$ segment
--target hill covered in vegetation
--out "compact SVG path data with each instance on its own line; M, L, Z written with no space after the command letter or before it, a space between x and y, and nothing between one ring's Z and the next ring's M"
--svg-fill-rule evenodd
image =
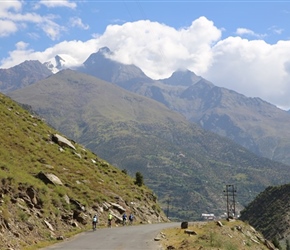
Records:
M90 229L92 216L98 213L100 226L105 226L108 212L112 211L116 224L120 221L121 215L125 212L135 214L136 223L158 222L167 220L158 203L156 195L144 185L136 185L136 179L132 178L123 171L111 165L81 145L74 142L63 136L57 131L49 126L40 118L32 114L4 95L0 94L0 181L0 249L32 249L46 241L52 242L58 239L62 239L80 231Z
M226 198L223 192L227 184L237 185L237 211L247 204L260 192L270 185L279 185L287 183L290 177L289 166L260 157L227 139L209 132L190 122L182 115L169 109L164 105L151 99L125 90L113 84L85 74L70 70L64 70L43 80L8 94L15 100L29 105L50 124L65 135L88 148L104 159L120 169L125 170L132 176L137 172L141 172L144 176L144 181L158 196L164 209L169 205L169 217L190 220L200 219L202 213L213 213L219 216L226 212Z
M269 186L262 192L242 211L240 219L246 221L258 230L263 233L263 235L269 239L275 239L279 241L284 244L288 241L289 243L290 227L289 229L290 219L290 209L289 211L290 204L289 200L290 188L290 183L285 185L277 186Z

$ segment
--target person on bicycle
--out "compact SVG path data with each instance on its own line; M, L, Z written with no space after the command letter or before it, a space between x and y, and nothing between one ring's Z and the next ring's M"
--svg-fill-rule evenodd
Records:
M112 222L112 219L113 217L111 212L109 212L108 219L108 227L111 227L112 223L111 225Z
M92 222L93 231L94 230L96 230L96 226L98 221L98 219L97 215L94 215Z
M126 225L127 216L125 212L122 217L123 219L123 225Z
M129 215L129 224L132 225L134 217L132 213Z

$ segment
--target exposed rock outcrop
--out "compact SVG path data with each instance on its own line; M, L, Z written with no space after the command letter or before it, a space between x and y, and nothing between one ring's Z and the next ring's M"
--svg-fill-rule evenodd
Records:
M55 175L50 173L46 173L40 172L36 177L42 180L45 184L62 185L63 185L63 184L59 178Z
M70 142L72 141L70 141L64 137L58 134L53 134L51 137L52 141L58 144L59 146L64 147L68 147L72 149L76 150L75 146Z

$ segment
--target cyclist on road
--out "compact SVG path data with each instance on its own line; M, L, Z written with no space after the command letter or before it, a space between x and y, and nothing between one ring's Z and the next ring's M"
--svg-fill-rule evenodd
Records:
M113 217L111 212L109 212L108 219L108 227L110 227L111 229L112 225L112 219Z
M132 213L129 215L129 224L132 225L134 217Z
M98 219L97 215L94 215L92 222L93 231L97 230L96 229L96 227L98 220Z
M126 225L127 217L126 213L124 213L122 217L123 219L123 226L125 226Z

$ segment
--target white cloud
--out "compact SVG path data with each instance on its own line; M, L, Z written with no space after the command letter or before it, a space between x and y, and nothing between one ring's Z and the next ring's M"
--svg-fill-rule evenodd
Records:
M82 22L81 18L77 17L73 17L71 18L70 19L70 25L73 27L77 27L85 30L89 29L89 25L82 24L84 23Z
M285 65L289 62L290 54L290 41L278 42L277 44L271 45L261 40L248 41L239 37L230 37L221 41L212 48L214 62L212 65L204 75L204 77L210 80L216 85L225 87L236 91L250 97L259 97L278 106L288 108L290 107L290 85L289 87L290 71L287 72Z
M43 5L49 8L64 7L72 8L72 9L76 8L77 4L68 0L42 0L37 4Z
M191 27L183 28L178 30L160 23L147 21L140 21L132 23L126 23L123 25L112 25L108 26L104 34L98 39L99 43L108 46L111 50L115 52L115 59L128 64L134 64L141 68L148 75L153 78L168 77L171 73L177 69L189 68L199 73L205 72L211 63L211 45L215 43L221 36L221 31L216 28L211 21L207 20L204 16L192 22Z
M18 64L28 59L33 60L38 60L43 63L49 61L57 55L61 55L65 58L70 58L70 61L66 64L68 68L69 67L73 67L78 66L86 60L91 53L96 52L99 48L95 39L92 39L85 42L79 41L73 40L75 41L64 41L59 43L54 46L43 51L35 51L32 49L30 49L28 44L23 42L16 43L16 49L10 52L9 53L9 57L3 60L2 59L2 64L1 68L8 68ZM24 44L26 46L19 46Z
M236 34L239 35L249 34L250 35L255 35L255 33L251 30L244 28L239 28L236 30Z
M276 34L280 34L279 35L283 33L284 31L284 29L280 28L279 28L276 26L272 26L268 29L271 31Z
M192 22L190 26L178 30L160 23L148 21L129 22L122 25L110 25L103 34L98 34L88 41L64 41L42 51L32 51L27 45L19 47L10 52L9 58L2 60L2 68L11 67L22 62L28 58L45 62L57 55L68 55L72 58L71 63L72 67L84 62L90 54L105 46L109 47L115 54L114 59L124 63L137 65L150 77L156 79L168 77L176 70L187 68L213 82L217 86L229 88L250 97L259 97L278 106L285 108L290 108L290 86L289 82L290 76L290 41L280 41L275 44L269 44L262 40L247 40L238 36L221 39L222 30L218 29L213 23L204 17L202 17Z
M243 28L239 28L236 30L236 34L240 36L248 35L249 36L260 38L266 37L266 34L260 34L256 33L253 31L249 29Z
M20 30L20 29L24 29L29 25L33 24L43 30L43 31L50 39L54 40L59 39L61 32L66 29L54 21L58 17L54 15L46 15L42 16L38 14L33 12L29 13L22 12L22 1L8 1L6 2L1 2L0 9L0 37L8 36Z
M20 11L22 7L22 2L18 0L13 0L15 1L1 1L0 10L0 16L3 17L5 16L7 12L14 11Z
M17 26L11 19L15 14L16 13L21 10L22 6L22 3L19 1L2 1L0 5L0 37L8 36L16 32L17 32L18 28Z
M0 37L3 37L8 36L16 32L17 32L18 29L14 22L13 22L9 20L1 20L0 18Z
M66 28L63 26L61 26L56 23L52 21L48 18L44 18L43 21L38 24L38 25L45 33L51 40L56 40L60 38L61 34L62 31L66 31Z
M16 45L16 49L19 50L26 50L24 49L28 48L29 44L22 41L18 42Z

